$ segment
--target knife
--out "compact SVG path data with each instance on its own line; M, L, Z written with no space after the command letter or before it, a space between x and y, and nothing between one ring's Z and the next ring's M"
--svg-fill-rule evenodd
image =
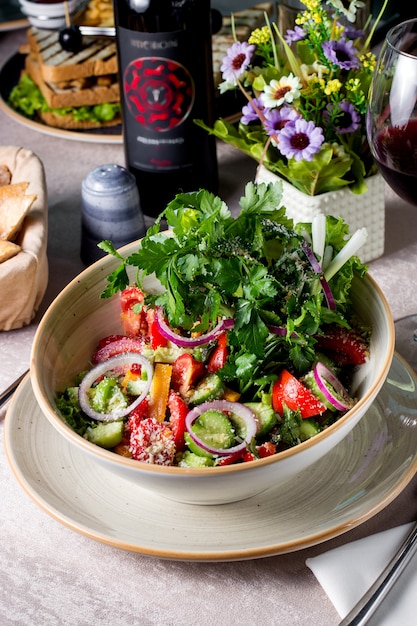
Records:
M86 26L80 25L79 29L82 35L89 36L100 36L115 37L116 31L115 27Z
M417 521L413 526L410 532L396 553L385 568L365 594L340 623L339 626L364 626L376 610L400 576L416 551L417 545Z
M10 385L5 391L0 394L0 409L4 406L11 397L21 382L25 377L28 374L29 370L27 370L15 380Z

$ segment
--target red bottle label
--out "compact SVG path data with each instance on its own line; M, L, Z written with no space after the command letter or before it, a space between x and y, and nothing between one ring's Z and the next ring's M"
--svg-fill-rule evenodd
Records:
M144 127L158 133L168 131L182 124L189 115L192 109L194 98L194 87L192 78L187 69L180 64L165 58L155 57L145 57L132 61L125 70L123 78L123 89L127 107L130 113L137 122Z
M182 61L185 55L182 44L186 42L182 32L174 33L142 33L119 28L119 44L120 66L122 70L122 82L124 117L124 137L131 165L140 169L151 170L159 169L172 170L187 166L192 160L187 146L192 144L191 135L193 128L192 114L195 98L195 86L192 76Z

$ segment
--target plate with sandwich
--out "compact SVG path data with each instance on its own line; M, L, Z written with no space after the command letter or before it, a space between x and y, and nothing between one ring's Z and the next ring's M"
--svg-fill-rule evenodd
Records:
M82 49L76 53L63 50L59 40L59 30L42 30L32 26L28 31L28 49L14 54L0 71L0 107L18 121L35 128L44 133L58 135L77 140L111 143L123 143L120 113L120 95L117 77L117 58L115 37L82 34ZM218 116L233 122L240 117L241 108L246 101L235 92L230 92L220 95L217 89L221 80L220 66L223 58L236 37L240 40L246 40L252 30L264 24L265 15L273 15L273 2L264 2L247 9L234 11L231 16L223 15L221 27L213 36L213 71L217 97L216 104ZM80 28L91 26L90 30L115 30L111 0L90 0L79 24ZM108 10L104 13L103 4Z
M59 32L55 30L42 30L32 26L28 30L28 44L23 52L18 52L9 59L0 71L0 105L7 113L18 121L47 134L60 135L67 138L91 142L122 143L122 131L120 111L120 94L117 73L116 41L108 37L83 36L81 49L75 53L64 50L59 42Z

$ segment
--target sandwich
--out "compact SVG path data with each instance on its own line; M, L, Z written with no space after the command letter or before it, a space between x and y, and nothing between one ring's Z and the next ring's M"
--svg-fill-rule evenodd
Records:
M29 52L26 57L23 71L19 81L10 94L9 103L12 108L32 119L39 119L47 125L67 130L84 130L120 124L120 92L117 73L117 58L115 41L107 37L83 36L80 51L72 52L63 49L59 41L59 32L31 27L28 31Z

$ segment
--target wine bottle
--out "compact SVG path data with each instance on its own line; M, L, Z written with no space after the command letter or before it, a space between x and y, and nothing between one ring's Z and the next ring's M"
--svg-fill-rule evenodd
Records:
M179 192L198 191L201 187L217 193L218 175L215 139L194 123L194 119L201 119L211 126L215 120L214 87L211 40L210 0L114 0L114 7L123 121L123 133L126 167L136 177L142 213L155 218Z

